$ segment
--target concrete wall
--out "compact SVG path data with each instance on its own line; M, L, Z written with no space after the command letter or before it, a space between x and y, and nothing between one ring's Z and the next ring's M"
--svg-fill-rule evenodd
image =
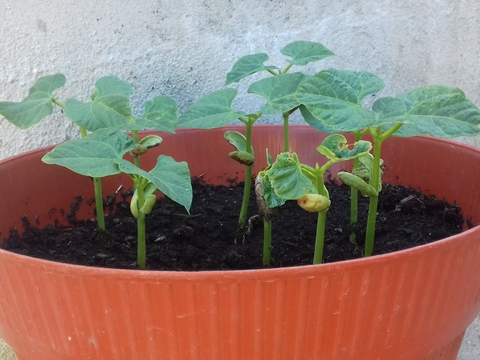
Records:
M137 91L133 101L137 112L144 101L160 94L173 95L183 110L197 98L223 86L226 74L238 58L249 53L266 52L271 55L271 63L282 67L286 65L278 50L293 40L308 40L321 42L336 53L336 57L309 67L306 71L313 73L325 67L370 71L384 79L387 85L383 95L390 95L424 85L439 83L462 88L476 104L480 104L480 96L478 92L480 8L474 1L460 0L362 0L358 1L304 0L291 1L285 0L203 0L84 1L68 0L1 0L0 5L0 100L20 101L39 76L61 72L67 76L67 86L56 94L60 102L72 97L87 100L93 88L95 80L104 75L115 75L132 83ZM0 118L0 158L48 144L57 143L79 135L77 129L57 111L55 116L26 131L20 131ZM240 98L235 104L245 110L255 111L261 102L251 95ZM240 86L241 91L247 87L244 81ZM267 117L268 122L279 120Z

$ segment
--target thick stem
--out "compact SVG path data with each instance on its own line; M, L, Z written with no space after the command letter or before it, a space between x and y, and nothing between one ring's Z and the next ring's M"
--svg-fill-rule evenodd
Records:
M146 239L145 220L145 216L144 211L140 210L143 206L145 201L144 187L138 185L137 190L137 206L139 210L137 218L137 262L138 266L142 269L146 269Z
M326 217L327 211L318 213L316 233L316 237L314 255L313 264L322 264L324 246L325 238L325 233Z
M240 231L244 229L246 221L247 214L251 188L252 176L252 166L247 166L246 169L244 189L241 211L240 210L238 229ZM253 123L246 123L246 151L251 154L252 154L251 140L251 136Z
M365 244L365 248L364 257L371 256L373 252L374 244L376 221L378 202L378 192L376 196L371 196L370 199L368 216L366 234ZM370 180L370 185L375 189L379 189L380 168L381 156L381 148L383 140L378 137L374 137L374 149L373 172L372 177Z
M99 229L104 231L105 229L105 222L104 215L102 189L101 179L99 178L93 178L94 184L95 200L97 223Z
M285 112L284 114L283 112L284 128L284 152L289 152L289 112Z
M263 266L266 267L270 267L271 263L271 251L272 229L272 220L264 220L264 236L263 257Z

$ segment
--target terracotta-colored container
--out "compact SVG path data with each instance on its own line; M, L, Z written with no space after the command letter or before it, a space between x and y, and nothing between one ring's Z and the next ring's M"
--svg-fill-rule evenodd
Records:
M0 334L14 349L20 360L153 359L251 360L284 359L386 360L455 359L466 328L480 311L480 228L476 227L461 234L435 243L392 254L345 262L293 268L248 271L174 272L129 271L82 267L34 259L0 250ZM384 143L383 152L386 168L384 180L409 185L460 204L466 217L476 223L480 221L480 192L475 184L480 177L480 150L452 142L422 137L407 139L392 138ZM78 176L61 167L43 164L40 160L46 148L4 160L0 164L0 232L4 237L12 226L20 227L20 217L25 213L43 225L54 222L77 194L92 196L91 180ZM224 139L223 129L214 131L182 130L175 135L164 135L164 142L158 150L175 158L189 161L192 175L205 174L206 180L218 183L230 177L243 175L243 168L227 158L230 147ZM307 126L291 126L291 148L299 154L301 160L312 164L324 161L315 149L325 136ZM254 129L253 143L258 154L263 154L266 146L272 155L282 150L281 127L257 125ZM114 176L104 181L105 193L112 192L122 183L127 188L131 183L128 177ZM153 163L154 155L142 162L148 167ZM256 172L265 164L259 155ZM86 208L83 216L90 216L93 208Z

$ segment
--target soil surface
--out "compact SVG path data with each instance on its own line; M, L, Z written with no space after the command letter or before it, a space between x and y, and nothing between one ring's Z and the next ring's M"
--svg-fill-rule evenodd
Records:
M263 237L263 222L254 219L250 221L251 231L242 235L235 244L237 222L243 190L243 184L234 184L230 187L209 185L196 178L193 182L194 195L190 215L182 207L167 199L158 200L152 213L147 216L147 248L148 268L152 270L214 270L253 269L262 267ZM130 213L128 200L131 194L123 193L122 200L116 203L116 211L106 218L106 233L99 233L95 221L76 221L72 211L68 212L73 223L71 227L57 227L50 225L40 230L31 224L27 218L23 219L25 230L21 237L14 229L1 246L3 249L35 257L61 262L101 267L135 269L136 265L136 220ZM423 194L406 186L393 186L385 183L379 201L374 255L388 253L429 243L461 232L465 224L459 206ZM317 215L302 210L294 200L278 210L273 222L272 267L285 267L312 264ZM333 184L327 185L332 202L327 218L326 240L324 254L324 262L340 261L362 257L368 204L368 200L360 195L358 245L349 243L349 228L350 190L346 186ZM249 218L258 213L255 199L252 193L249 210ZM82 197L77 197L71 208L77 208Z

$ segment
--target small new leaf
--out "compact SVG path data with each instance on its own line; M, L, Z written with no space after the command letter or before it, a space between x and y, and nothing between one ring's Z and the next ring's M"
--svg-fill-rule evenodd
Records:
M372 148L372 144L368 141L360 140L354 144L353 149L349 149L347 139L343 135L337 134L333 134L328 136L317 149L320 153L324 155L329 159L334 162L338 162L352 159L367 155Z
M64 86L66 81L64 74L57 74L55 75L40 77L29 91L28 96L20 102L0 102L0 114L17 127L21 129L26 129L36 124L47 116L52 114L53 110L53 95L54 91Z

